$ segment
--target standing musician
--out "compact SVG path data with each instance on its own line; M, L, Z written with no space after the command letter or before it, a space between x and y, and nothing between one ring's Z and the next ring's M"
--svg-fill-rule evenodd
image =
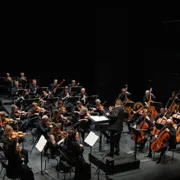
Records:
M150 100L154 101L155 99L155 98L154 94L150 93L150 90L146 90L145 93L145 95L143 97L143 101L145 104L149 102ZM151 98L150 96L151 94ZM148 105L149 105L149 104L148 103Z
M160 163L161 160L163 155L165 154L165 152L169 146L169 149L175 149L176 147L176 131L174 127L173 126L173 121L170 119L169 118L164 126L151 142L149 148L149 153L147 157L152 157L152 151L159 152L161 152L158 161L156 162L157 164Z
M126 103L126 102L129 98L131 95L132 94L127 91L127 85L126 87L121 89L121 93L119 95L117 99L119 99L124 103L122 104Z
M144 107L142 115L135 121L135 126L134 124L133 128L137 128L141 135L142 136L138 138L137 141L140 145L140 151L144 152L143 151L144 147L147 141L148 137L149 136L151 131L153 130L153 126L154 126L150 118L149 119L148 110L149 109L145 108ZM134 136L131 138L135 141L136 141L136 137Z
M109 109L109 113L106 113L106 114L110 120L108 129L110 132L110 152L107 154L112 157L113 157L115 153L115 155L119 155L120 149L119 145L120 145L121 132L123 131L123 127L124 115L125 114L124 110L122 106L122 101L118 99L115 103L115 107L114 108L110 106Z
M75 167L75 175L74 180L90 180L91 178L90 166L85 160L83 156L84 149L83 145L78 142L77 131L73 130L69 130L71 131L68 131L68 135L67 138L64 139L64 144L66 149L65 151L66 155L67 153L68 163Z
M11 92L13 85L13 81L9 73L6 73L6 76L4 80L5 82L5 86L7 90L8 94L8 98L12 97L11 96Z

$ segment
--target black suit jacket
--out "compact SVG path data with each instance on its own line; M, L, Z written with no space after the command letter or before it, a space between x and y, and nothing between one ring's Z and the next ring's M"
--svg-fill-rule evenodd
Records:
M109 117L110 119L109 126L108 130L118 131L122 132L120 131L123 131L123 124L125 112L123 108L121 107L123 106L117 106L119 107L115 107L115 109L111 112L110 113Z

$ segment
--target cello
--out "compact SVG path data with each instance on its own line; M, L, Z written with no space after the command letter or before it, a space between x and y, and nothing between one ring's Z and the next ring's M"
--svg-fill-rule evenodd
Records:
M157 152L161 152L164 146L164 143L168 142L170 140L170 136L169 132L166 131L166 129L161 132L160 133L156 139L151 143L150 148L152 151Z
M139 124L139 128L137 129L140 133L142 135L137 137L136 135L132 136L132 140L133 140L138 143L142 142L144 139L145 135L145 131L148 130L149 126L149 125L146 121L147 116L145 116L143 121Z

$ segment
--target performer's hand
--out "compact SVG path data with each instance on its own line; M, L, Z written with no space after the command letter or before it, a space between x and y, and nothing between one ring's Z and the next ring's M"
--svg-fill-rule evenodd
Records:
M111 105L109 108L110 113L111 112L113 108L112 107Z
M168 128L164 129L168 132L170 132L170 130Z
M157 138L157 135L155 135L155 138Z
M109 113L106 113L106 116L109 116Z

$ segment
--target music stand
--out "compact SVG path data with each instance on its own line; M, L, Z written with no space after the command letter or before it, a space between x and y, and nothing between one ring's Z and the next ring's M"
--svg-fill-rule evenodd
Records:
M156 110L160 110L158 109L162 108L162 103L160 102L150 102L150 106L154 106Z
M71 94L73 92L75 95L79 93L80 93L82 86L74 86L76 87L71 87Z
M59 95L60 94L64 91L65 87L58 87L55 92L55 95Z
M25 89L19 89L18 91L18 95L21 96L25 95L24 94Z
M34 102L38 103L39 102L39 98L35 98L31 99L28 99L24 101L29 105L33 103Z
M95 100L96 100L98 96L97 95L93 95L91 96L87 96L86 102L91 105L95 104Z
M89 157L90 157L92 152L92 148L97 141L99 137L99 136L95 134L95 133L91 131L85 139L84 142L90 146L90 150ZM90 162L90 170L91 168L91 160Z
M48 92L48 87L39 87L37 90L37 94L42 94L43 90L44 91Z
M126 102L124 106L127 107L131 107L133 109L135 103L133 102L127 102L127 104Z
M72 96L74 97L69 97L67 100L67 102L73 104L73 105L77 103L76 102L81 98L78 96Z
M155 122L155 127L159 130L160 130L165 126L162 124L158 124L160 123Z
M134 155L135 161L137 158L136 159L137 150L137 141L138 137L141 137L141 135L139 131L139 130L136 129L132 127L131 128L130 126L131 130L135 136L135 145L134 149L135 147L134 151Z
M42 152L47 142L47 141L43 135L42 134L39 140L36 145L36 149L41 153L41 172L40 170L41 174L43 174L42 167Z

